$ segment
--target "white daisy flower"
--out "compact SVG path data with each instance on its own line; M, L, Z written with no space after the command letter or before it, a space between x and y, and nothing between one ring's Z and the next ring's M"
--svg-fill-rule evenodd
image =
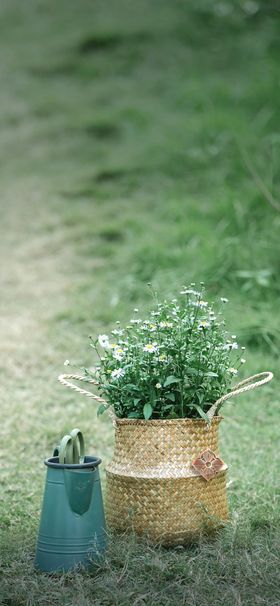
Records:
M232 342L234 343L228 343L224 345L224 349L227 350L234 350L238 349L238 345L237 342Z
M230 374L235 375L238 373L237 369L236 369L232 367L231 368L227 368L229 369L227 370Z
M191 304L196 307L201 308L206 308L208 306L208 302L201 300L199 301L192 301Z
M161 321L159 325L162 328L169 328L173 327L173 323L172 322L162 321Z
M185 289L181 291L180 290L180 294L185 295L193 295L197 294L196 291L195 291L192 289Z
M149 343L144 346L143 351L150 353L156 353L158 351L158 347L157 343Z
M185 295L192 295L197 297L201 297L202 293L199 291L193 290L195 289L184 288L181 292L180 290L180 294Z
M64 365L65 366L69 366L70 365L70 361L69 360L65 360Z
M121 361L123 358L125 354L124 350L122 348L118 347L114 350L113 356L116 360Z
M209 322L205 321L201 321L198 327L199 330L200 328L200 330L208 328L210 326Z
M141 322L141 319L131 319L130 322L132 324L141 324L142 320Z
M119 329L115 329L111 331L111 335L112 334L117 336L118 334L119 336L123 334L124 331L120 329L118 330Z
M105 334L98 336L98 341L101 347L105 348L103 349L108 349L110 345L109 342L109 337Z
M139 312L139 309L138 308L134 308L134 312L137 313Z
M161 383L157 382L159 383L156 383L155 387L158 389L161 389L162 387Z
M118 347L118 345L115 341L114 343L109 344L108 348L110 349L114 349Z
M244 364L246 361L246 359L242 358L240 360L241 364Z
M114 379L118 379L124 376L125 372L124 369L120 368L118 369L116 369L112 371L111 376Z
M229 300L227 298L223 297L220 298L220 299L222 303L228 303Z

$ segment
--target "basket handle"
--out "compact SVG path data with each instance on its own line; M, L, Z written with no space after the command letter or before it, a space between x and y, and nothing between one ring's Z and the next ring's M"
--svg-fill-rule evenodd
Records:
M269 371L265 371L254 375L240 382L234 387L232 391L218 399L210 408L206 414L210 423L216 413L224 402L229 399L247 391L257 388L271 381L273 377L273 373ZM102 398L70 382L69 379L72 380L86 382L94 385L98 385L96 380L73 374L61 374L58 378L59 382L63 385L81 394L91 398L100 403L105 404L108 414L112 419L114 426L116 421L116 416L111 406Z
M115 423L116 416L111 406L102 398L98 396L87 390L83 389L69 381L70 380L80 381L88 383L95 385L98 385L98 382L96 380L74 374L62 374L58 376L58 381L63 385L87 397L89 397L98 402L105 405L109 416L111 417L114 425Z
M273 373L269 371L267 371L260 373L256 374L242 381L235 385L232 391L224 395L217 400L210 408L206 414L208 418L210 423L216 413L220 408L223 403L227 400L244 392L254 389L263 385L271 381L273 377ZM256 381L254 380L259 379Z

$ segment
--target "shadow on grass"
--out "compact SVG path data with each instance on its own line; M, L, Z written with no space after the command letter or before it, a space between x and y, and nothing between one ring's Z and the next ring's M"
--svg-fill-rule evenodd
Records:
M150 40L150 35L145 32L137 32L133 33L95 33L84 38L79 44L77 48L78 53L84 55L91 54L89 53L104 52L114 50L124 45L135 45Z

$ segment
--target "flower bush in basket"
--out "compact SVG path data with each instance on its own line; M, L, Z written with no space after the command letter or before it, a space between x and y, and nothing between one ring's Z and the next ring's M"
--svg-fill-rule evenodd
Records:
M83 378L76 375L60 375L60 382L99 401L98 413L102 414L107 409L113 417L115 426L115 450L113 459L107 468L107 519L109 526L117 530L126 529L129 523L137 533L145 533L154 540L169 544L183 543L217 527L227 519L226 478L227 466L219 456L218 441L218 427L222 418L218 413L221 405L228 398L263 384L272 378L272 373L261 373L243 381L231 391L231 381L245 361L243 347L239 347L236 336L227 333L222 315L222 308L228 301L223 297L214 307L205 300L204 286L201 282L199 290L194 285L183 287L177 299L159 301L154 292L154 308L147 317L141 318L137 308L128 325L122 328L118 322L109 336L103 334L90 342L99 361L94 369L86 369ZM68 382L71 377L98 385L99 397Z

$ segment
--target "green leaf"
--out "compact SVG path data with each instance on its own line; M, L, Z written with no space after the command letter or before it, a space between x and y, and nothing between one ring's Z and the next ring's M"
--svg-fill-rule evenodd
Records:
M199 375L200 373L196 368L188 367L187 370L187 375Z
M205 397L203 393L199 392L196 393L196 394L199 401L199 404L202 404L204 400L204 396Z
M181 381L181 380L172 375L169 375L165 381L163 385L163 387L166 387L174 383L177 383Z
M135 406L136 405L141 401L141 398L134 398L133 402Z
M164 395L167 399L173 401L171 402L175 402L175 394L173 393L166 393L168 394L164 394Z
M122 389L126 389L128 391L134 391L139 392L139 388L133 384L129 383L127 383L123 385Z
M167 418L174 419L179 418L177 414L173 411L171 411Z
M97 411L97 416L100 416L101 415L106 411L107 407L106 405L102 404L100 404Z
M194 408L196 409L200 416L202 418L206 421L209 426L210 422L210 421L208 417L201 407L201 406L197 404L193 404Z
M95 369L95 371L90 371L89 369L85 368L83 368L84 373L86 376L87 377L96 379L96 377L97 373Z
M210 371L209 372L205 372L204 375L204 376L209 377L218 377L218 374L214 372Z
M104 389L110 391L118 390L119 388L118 386L111 384L108 383L104 384Z
M153 412L153 409L150 403L149 402L144 405L143 410L144 417L147 421L150 418Z
M140 418L140 414L136 412L130 412L129 414L128 412L127 418L135 419L139 419Z

